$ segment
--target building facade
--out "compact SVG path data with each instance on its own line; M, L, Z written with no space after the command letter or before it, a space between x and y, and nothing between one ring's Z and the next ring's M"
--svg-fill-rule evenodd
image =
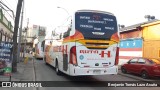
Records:
M120 45L119 59L119 63L120 65L126 62L130 59L134 57L140 57L153 58L160 59L160 21L156 20L152 20L154 21L150 21L137 24L128 27L122 28L120 30L120 42L119 47Z
M34 48L35 46L34 47L35 43L34 45L35 40L37 40L41 42L43 41L46 35L46 27L38 25L34 25L30 27L24 32L23 31L22 38L22 42L21 40L22 44L22 47L25 47L24 45L26 41L26 47L27 50L31 48Z
M31 35L38 39L38 41L42 42L44 39L46 35L46 29L48 29L44 26L37 25L33 25L33 28L31 32L30 33Z
M2 9L0 9L0 43L1 41L12 42L13 40L13 27L10 21L8 21L6 17L4 15L2 11Z

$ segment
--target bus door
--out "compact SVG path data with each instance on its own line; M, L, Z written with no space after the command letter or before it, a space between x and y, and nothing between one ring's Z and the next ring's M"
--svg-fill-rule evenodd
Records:
M63 47L62 51L63 59L63 70L66 71L67 71L68 67L68 58L67 49L67 45L63 45L62 49Z

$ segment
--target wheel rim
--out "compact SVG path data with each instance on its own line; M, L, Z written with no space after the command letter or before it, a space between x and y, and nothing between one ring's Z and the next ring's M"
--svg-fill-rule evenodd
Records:
M56 64L56 71L58 74L59 71L58 64Z
M147 73L145 72L142 73L142 78L147 78Z
M126 73L126 71L123 67L122 69L122 72L125 73Z
M58 67L56 67L56 72L58 72Z

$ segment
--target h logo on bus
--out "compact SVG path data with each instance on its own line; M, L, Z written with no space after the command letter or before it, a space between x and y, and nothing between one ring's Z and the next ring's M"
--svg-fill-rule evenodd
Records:
M111 57L110 52L109 50L108 53L106 53L103 51L100 52L102 53L98 55L102 55L101 56L103 59L104 55L107 55L107 57Z

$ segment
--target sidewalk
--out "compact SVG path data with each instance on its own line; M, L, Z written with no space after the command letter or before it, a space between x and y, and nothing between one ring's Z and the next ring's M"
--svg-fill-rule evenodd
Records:
M34 64L34 60L31 55L25 55L29 57L28 60L28 62L26 63L22 62L22 61L18 63L17 64L17 72L13 73L12 72L11 81L35 81L35 73ZM8 88L2 87L4 88L0 87L0 90L23 90L21 89L26 90L35 90L35 88ZM1 78L0 76L0 81L9 81L9 77L3 77Z
M17 72L12 74L11 81L35 81L35 77L33 76L35 76L34 67L34 63L32 62L34 62L32 58L29 58L27 63L21 62L17 63Z

